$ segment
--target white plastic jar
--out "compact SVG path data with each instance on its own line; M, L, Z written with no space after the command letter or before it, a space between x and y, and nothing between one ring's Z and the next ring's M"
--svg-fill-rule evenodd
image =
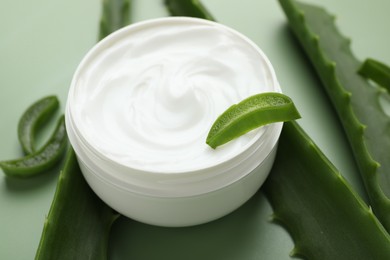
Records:
M66 125L69 139L76 153L83 175L96 194L111 207L127 217L149 224L174 227L201 224L221 217L233 211L247 201L259 188L266 178L273 164L282 123L271 124L253 131L214 150L207 146L205 142L208 131L217 117L230 106L251 95L262 92L281 92L272 66L262 51L252 42L241 34L221 24L195 18L171 17L146 21L128 26L108 36L91 49L81 62L75 73L69 92L66 109Z

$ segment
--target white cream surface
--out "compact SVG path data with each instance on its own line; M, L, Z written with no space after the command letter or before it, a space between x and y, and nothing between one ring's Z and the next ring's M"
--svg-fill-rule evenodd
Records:
M277 91L276 81L267 59L257 47L241 35L221 25L201 20L176 21L172 19L157 23L150 21L142 23L130 30L124 30L103 40L86 60L77 76L72 97L74 104L72 114L82 135L99 153L119 163L133 168L156 172L174 173L194 170L214 165L227 160L238 153L262 134L262 129L250 133L214 150L205 143L206 137L211 126L217 117L230 106L253 94L269 91Z

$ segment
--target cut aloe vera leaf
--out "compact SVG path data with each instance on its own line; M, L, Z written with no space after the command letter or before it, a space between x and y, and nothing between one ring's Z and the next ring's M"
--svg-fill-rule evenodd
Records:
M31 177L43 173L53 167L62 157L66 149L67 145L67 137L65 127L64 117L62 116L58 121L57 126L55 130L50 138L44 146L38 151L21 158L13 160L5 161L0 162L0 166L6 175L11 177L24 178Z
M310 259L390 259L390 237L376 217L350 186L326 157L300 127L294 122L288 122L284 125L279 143L277 156L272 170L265 183L263 189L274 210L273 219L284 226L291 234L295 244L292 255Z
M55 259L59 260L76 259L99 259L103 260L108 258L107 253L109 234L113 223L120 215L113 210L98 198L88 185L83 177L73 150L69 149L64 168L60 175L53 201L47 218L46 219L40 242L35 259L38 260ZM104 0L99 37L104 37L120 27L127 25L129 19L127 16L130 12L131 0ZM117 21L121 21L121 24L116 24ZM115 23L111 25L106 23Z
M130 24L131 0L102 0L102 12L100 22L99 39L103 38L115 31L129 24Z
M107 259L107 250L109 234L112 224L119 215L102 202L93 192L88 185L83 177L73 150L69 148L64 167L60 175L53 201L47 218L46 219L42 235L35 259L38 260L54 259L58 260L65 259Z
M36 132L55 112L59 106L59 102L56 96L48 96L37 101L28 108L23 114L19 121L18 126L18 135L19 141L23 149L26 154L30 154L36 151L36 146L34 141Z
M215 20L212 15L208 12L204 5L198 0L165 0L164 2L171 15L176 16L187 16L205 19L210 20Z
M358 71L359 74L367 78L372 80L381 86L387 89L387 91L390 91L390 67L383 63L373 59L367 58L361 66Z
M390 136L389 131L390 119L379 99L390 100L389 94L381 87L373 86L356 72L362 63L353 56L350 47L350 41L340 34L334 23L334 16L330 15L322 8L289 0L279 0L288 18L290 26L315 68L338 114L349 141L372 207L374 212L388 231L390 231L390 161L388 156L390 149Z
M291 99L287 96L283 94L274 92L266 92L248 97L239 103L231 106L216 119L209 132L206 141L207 144L213 148L224 144L254 129L267 124L278 122L283 122L293 120L300 118L300 115Z

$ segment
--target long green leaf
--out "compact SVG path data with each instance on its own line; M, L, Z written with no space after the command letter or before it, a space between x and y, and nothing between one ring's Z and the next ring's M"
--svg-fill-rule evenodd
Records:
M390 162L389 158L390 144L390 119L381 103L381 99L386 100L390 99L387 92L383 88L371 85L363 78L356 73L361 64L354 56L350 49L350 41L340 34L334 23L334 16L329 15L324 9L290 0L279 0L289 20L289 24L312 62L339 116L349 140L374 212L388 231L390 231Z
M390 238L386 231L371 211L346 182L336 169L313 142L295 122L286 122L279 143L277 156L272 171L264 185L264 190L274 209L274 219L284 225L290 232L296 244L292 254L296 256L301 256L305 259L360 259L364 260L371 259L390 259Z
M40 259L44 260L51 259L107 259L107 248L109 233L112 224L119 215L107 206L95 195L86 182L83 177L77 162L74 152L71 148L67 153L67 157L64 168L61 172L53 202L45 222L44 228L38 250L35 259Z
M110 229L112 224L119 215L100 200L90 188L83 177L73 150L72 149L67 152L67 159L63 171L61 172L56 191L48 216L46 220L36 256L36 260L41 260L54 259L58 260L77 259L107 259L107 249ZM103 0L103 7L101 20L99 37L102 38L119 28L125 26L129 23L130 4L130 0Z
M213 17L199 0L165 0L164 2L169 11L171 15L176 16L187 16L205 19L210 20L215 20Z
M103 7L102 8L102 13L100 21L99 39L103 38L115 31L129 24L130 24L131 0L102 0Z

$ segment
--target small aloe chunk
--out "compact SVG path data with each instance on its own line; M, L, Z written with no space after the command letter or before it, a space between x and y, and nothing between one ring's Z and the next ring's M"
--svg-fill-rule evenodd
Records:
M383 108L379 99L384 96L389 101L390 95L381 87L372 85L356 72L362 64L352 53L350 47L350 40L341 35L334 23L334 16L330 15L322 8L313 5L305 4L292 0L279 0L289 20L289 24L312 63L318 74L337 112L345 131L361 174L362 179L369 198L372 209L386 229L390 232L390 162L389 158L390 144L390 117Z
M206 143L213 148L224 144L254 129L267 124L278 122L283 122L293 120L300 118L300 115L291 99L287 96L283 94L274 92L268 92L264 93L258 94L249 97L237 104L233 105L218 117L212 126L206 139Z
M19 178L28 178L45 172L57 164L60 160L65 152L67 145L67 138L63 116L59 119L55 130L47 142L40 149L36 150L34 139L36 131L40 129L50 116L52 116L59 106L59 102L56 96L48 96L37 101L26 110L21 117L18 124L18 135L19 141L26 155L26 156L19 158L0 162L0 167L7 176Z
M52 135L45 145L41 149L28 155L24 157L12 160L0 162L0 168L2 168L4 172L7 176L19 178L26 178L34 176L43 173L51 168L59 162L65 152L67 145L68 141L66 133L65 126L64 117L62 116L58 121L57 126Z
M387 91L390 91L390 67L383 63L373 59L367 58L361 66L358 71L359 74L367 78L372 80L381 86L387 89Z
M41 99L37 101L28 108L23 114L18 124L18 137L21 145L23 149L26 154L30 154L36 151L35 144L34 140L36 132L54 113L59 107L59 102L56 96L49 96Z

